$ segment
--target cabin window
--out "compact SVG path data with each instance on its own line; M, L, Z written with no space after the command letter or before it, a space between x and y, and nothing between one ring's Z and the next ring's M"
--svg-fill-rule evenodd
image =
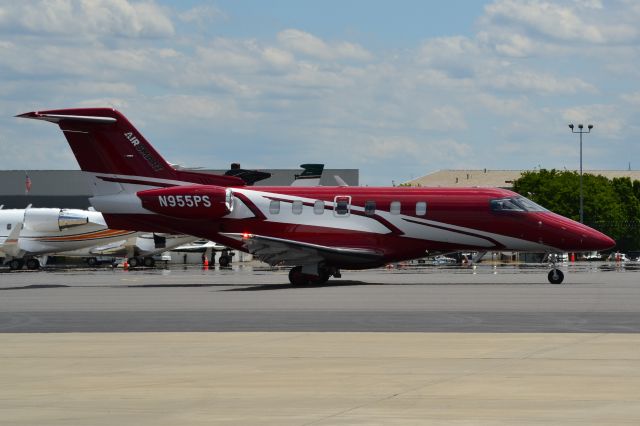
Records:
M340 216L349 216L349 209L351 197L347 196L337 196L334 200L335 205L334 210L335 215Z
M9 230L11 230L12 226L10 223L6 225L6 229Z
M300 215L302 213L303 209L303 202L300 200L294 200L292 204L292 213L296 215Z
M376 202L371 200L369 200L365 202L364 211L366 216L374 216L376 211Z
M426 215L427 207L427 203L425 202L417 202L416 205L416 215L418 216L422 216Z
M396 215L400 214L401 212L401 205L400 201L392 201L390 205L390 213Z
M320 215L324 213L325 208L324 201L320 200L316 200L314 204L314 208L313 210L315 214Z
M269 209L269 213L272 214L279 214L280 210L280 201L276 200L272 200L270 203Z

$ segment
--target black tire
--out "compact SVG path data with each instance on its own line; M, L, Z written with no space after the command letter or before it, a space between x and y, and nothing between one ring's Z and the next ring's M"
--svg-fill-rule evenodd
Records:
M551 284L560 284L562 283L564 279L564 275L562 271L558 269L553 269L555 270L551 270L548 274L548 279Z
M90 267L94 267L98 265L98 262L96 257L90 257L86 259L86 262Z
M155 265L155 260L151 257L146 257L143 259L143 263L145 267L154 267Z
M303 274L301 266L296 266L289 271L289 280L292 285L300 286L313 285L321 285L325 283L329 280L330 276L329 272L325 270L320 271L319 275Z
M324 284L329 280L330 276L329 272L327 272L327 271L323 269L319 271L319 275L317 276L310 276L310 283L313 285L320 285Z
M295 286L304 286L310 284L309 276L302 273L302 266L296 266L291 269L288 276L290 283Z
M27 269L32 270L36 270L40 268L40 262L37 260L39 259L31 258L26 261L26 263Z
M130 268L134 268L140 265L138 258L134 257L128 259L128 263Z
M218 261L220 267L228 267L231 262L231 260L230 256L225 255L221 255Z
M18 259L14 259L9 262L9 266L11 270L18 270L22 268L23 264L24 263L20 260Z

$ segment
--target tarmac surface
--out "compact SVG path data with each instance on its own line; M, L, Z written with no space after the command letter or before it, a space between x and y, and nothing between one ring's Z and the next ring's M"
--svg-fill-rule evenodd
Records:
M294 287L287 282L287 271L237 265L232 269L203 270L198 267L139 270L106 269L0 273L0 332L159 332L250 331L457 332L640 332L640 268L634 262L623 265L586 263L565 265L566 279L562 286L547 283L545 267L479 265L475 268L447 267L408 267L404 269L360 271L344 271L343 277L318 287Z
M0 424L15 425L375 425L379 424L514 425L640 425L640 275L636 264L565 264L565 284L547 284L545 267L479 265L475 268L425 267L343 273L345 278L317 287L290 287L285 271L253 267L203 271L199 268L129 271L100 269L0 272Z

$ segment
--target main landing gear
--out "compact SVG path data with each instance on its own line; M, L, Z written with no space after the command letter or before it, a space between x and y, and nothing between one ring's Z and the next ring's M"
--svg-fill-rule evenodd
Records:
M11 270L21 270L26 264L27 269L32 270L36 270L40 268L40 261L36 258L30 258L26 259L12 259L8 264Z
M132 257L127 260L129 261L128 262L129 268L135 268L141 266L150 267L154 267L155 265L155 260L151 257Z
M20 259L13 259L9 262L9 266L11 270L21 270L24 265L24 260Z
M295 266L289 272L289 280L292 285L297 286L317 285L321 285L327 282L331 276L338 278L340 278L340 272L337 268L319 267L317 269L317 274L303 272L303 266Z
M552 265L552 270L548 274L548 279L551 284L561 284L564 279L564 275L562 271L556 267L557 261L557 255L551 253L549 257Z

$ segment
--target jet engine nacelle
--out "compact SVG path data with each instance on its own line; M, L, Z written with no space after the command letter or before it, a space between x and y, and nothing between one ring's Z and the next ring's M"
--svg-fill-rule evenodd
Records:
M49 208L26 208L24 216L24 228L40 232L58 232L73 227L84 225L90 222L88 216L82 214L61 209Z
M230 213L233 209L233 194L230 189L212 185L189 185L141 191L137 193L142 202L142 206L146 209L163 215L177 218L198 219L213 219L220 218Z

